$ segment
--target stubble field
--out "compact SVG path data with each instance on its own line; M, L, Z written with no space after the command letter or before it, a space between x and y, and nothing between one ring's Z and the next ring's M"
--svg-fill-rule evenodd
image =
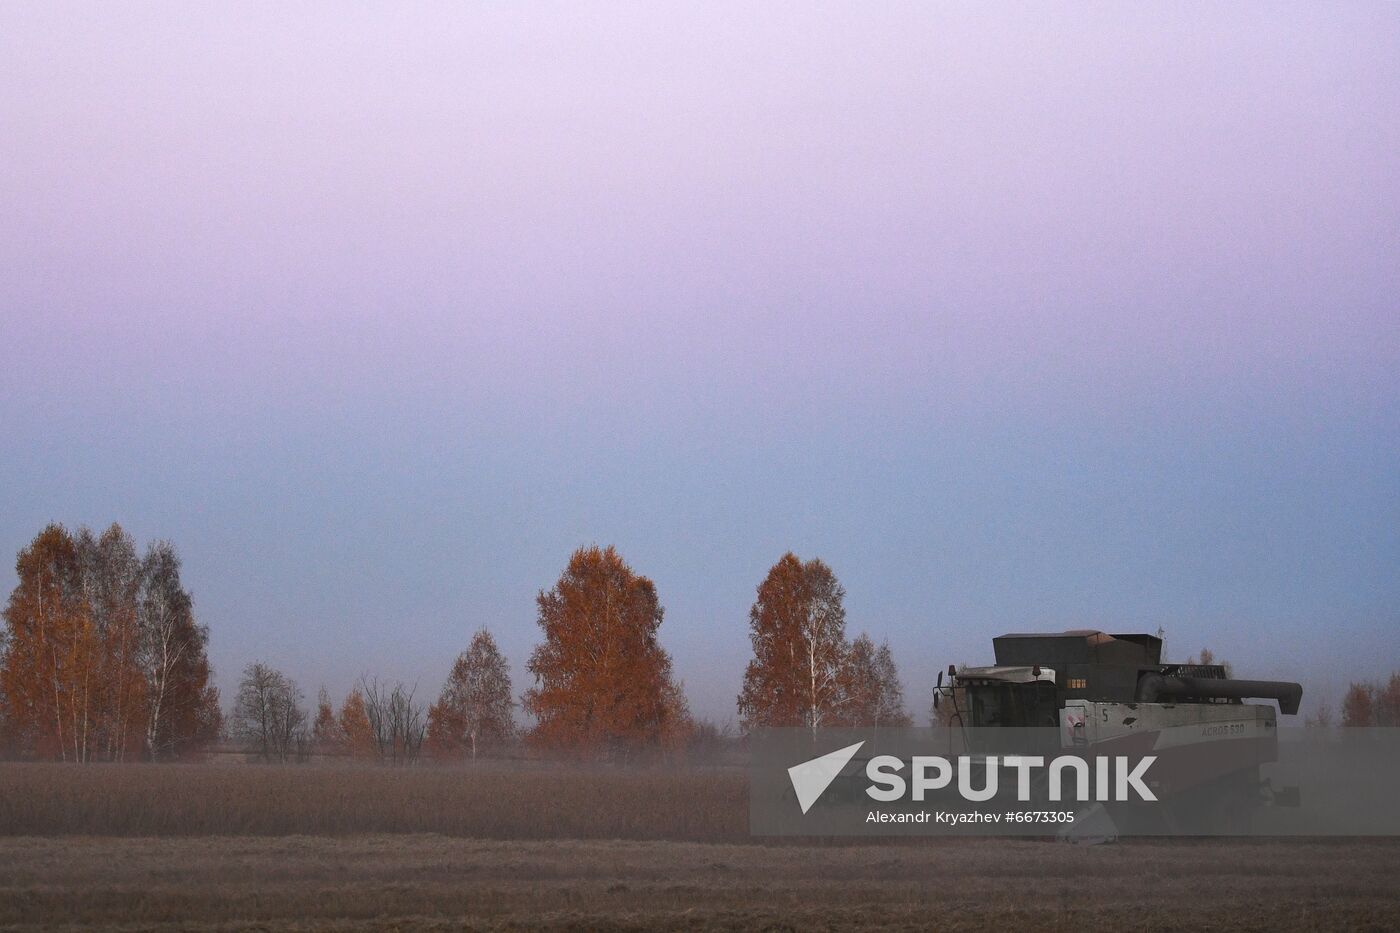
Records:
M86 768L0 765L0 927L15 929L495 930L500 929L1033 929L1264 930L1400 929L1400 846L1388 840L1318 841L1165 840L1085 847L1022 840L967 840L899 845L763 844L747 837L743 774L721 771L617 771L558 769L413 770L188 766Z

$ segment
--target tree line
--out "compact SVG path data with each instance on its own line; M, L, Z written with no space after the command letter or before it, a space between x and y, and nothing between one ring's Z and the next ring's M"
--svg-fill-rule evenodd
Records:
M536 621L543 637L526 663L533 684L516 697L507 661L489 630L479 629L454 663L436 699L427 703L416 687L363 675L337 706L323 687L310 711L301 688L289 677L260 660L247 665L225 718L206 654L209 630L195 620L192 598L180 580L180 558L170 542L154 541L140 555L130 536L115 523L100 535L49 524L16 558L17 583L5 608L0 640L0 741L11 754L74 761L176 758L198 753L214 739L227 735L262 760L284 762L328 752L391 763L409 763L426 754L441 758L474 757L520 740L549 753L624 761L655 754L677 754L723 738L717 725L695 720L658 635L665 613L653 581L635 572L611 546L576 549L554 586L536 597ZM759 583L748 619L752 651L736 701L742 731L763 727L903 727L911 724L892 650L865 633L847 637L843 588L829 565L785 553ZM1400 724L1400 674L1386 686L1353 684L1344 704L1343 725ZM522 731L515 722L517 706L533 723Z
M1400 726L1400 672L1393 672L1384 685L1374 682L1351 682L1344 697L1342 707L1342 726L1347 727L1361 727L1370 726L1393 727ZM1319 724L1330 724L1331 711L1323 706L1318 713Z
M99 535L51 523L20 554L0 636L0 741L11 754L57 760L157 760L195 755L219 737L233 738L260 760L283 762L328 752L394 763L412 762L422 755L468 758L518 740L555 753L617 761L680 751L722 738L719 726L693 718L669 656L658 637L665 613L654 583L633 570L611 546L576 549L554 587L538 593L536 621L543 638L526 663L533 684L516 697L507 661L489 630L479 629L454 663L436 699L427 703L415 687L363 675L337 706L322 687L311 710L294 680L261 660L247 665L225 716L206 653L209 630L195 620L193 599L181 583L179 554L169 542L153 541L139 554L133 539L116 523ZM749 616L754 653L738 703L744 729L765 725L908 725L909 721L891 649L863 634L847 641L843 590L828 566L787 554L769 570ZM533 722L525 731L516 726L517 707Z

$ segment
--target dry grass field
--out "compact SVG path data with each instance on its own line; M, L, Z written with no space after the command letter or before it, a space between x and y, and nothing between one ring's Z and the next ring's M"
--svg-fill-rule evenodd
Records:
M748 840L747 782L742 770L637 770L503 764L492 762L477 767L431 768L276 766L0 764L0 835L184 836L189 835L343 835L361 833L428 833L496 839L602 838L679 840L707 842Z
M1152 841L1085 848L1016 839L906 845L760 844L746 836L743 777L732 773L618 772L563 769L410 771L230 767L94 768L0 765L0 929L410 930L657 929L706 930L864 929L1223 930L1400 929L1400 846L1390 841Z

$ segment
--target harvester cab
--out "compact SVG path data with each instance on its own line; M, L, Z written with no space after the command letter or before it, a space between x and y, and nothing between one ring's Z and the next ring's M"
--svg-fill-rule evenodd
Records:
M952 702L954 720L960 725L978 727L1011 727L1064 726L1064 710L1092 705L1150 705L1183 710L1174 720L1187 721L1193 717L1210 718L1206 706L1237 705L1250 698L1275 700L1283 714L1296 715L1303 691L1298 683L1228 679L1221 665L1165 664L1161 662L1161 638L1145 634L1113 634L1083 630L1048 634L1008 634L993 639L995 665L983 667L949 668L946 684L941 673L935 692L935 703Z

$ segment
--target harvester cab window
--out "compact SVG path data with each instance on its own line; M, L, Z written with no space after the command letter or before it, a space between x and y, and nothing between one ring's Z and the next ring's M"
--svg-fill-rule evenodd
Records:
M1022 684L986 683L969 687L967 691L970 713L970 725L981 727L1033 727L1038 726L1055 727L1059 724L1054 685L1044 682Z

